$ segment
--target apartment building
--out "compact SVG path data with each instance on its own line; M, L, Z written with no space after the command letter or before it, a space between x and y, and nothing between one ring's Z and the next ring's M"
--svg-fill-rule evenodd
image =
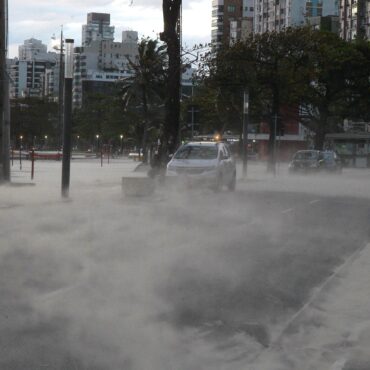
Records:
M32 38L24 41L24 45L20 45L18 49L19 53L17 58L10 60L8 65L10 78L11 82L10 87L10 98L30 97L47 98L54 100L58 98L59 81L57 77L59 72L59 55L54 52L47 52L47 46L37 39Z
M219 49L223 45L229 45L237 40L239 40L241 36L241 21L243 17L243 0L212 0L212 25L211 38L212 45L215 50Z
M110 40L113 41L114 39L114 26L110 26L110 14L104 13L87 13L87 24L82 26L82 46L84 47L90 45L94 41Z
M110 15L103 13L89 13L87 17L87 25L82 26L82 47L75 47L74 66L73 97L73 103L75 107L81 106L84 100L89 93L96 92L105 92L109 93L113 82L123 77L127 77L130 73L130 68L129 61L136 62L138 55L138 33L135 31L122 31L122 42L114 41L114 27L110 25Z
M303 26L308 23L308 19L313 17L332 16L338 15L339 9L338 0L255 0L254 15L254 33L262 33L268 31L280 31L285 28L290 27L298 27Z
M340 0L340 36L345 40L349 41L353 40L357 37L363 37L370 38L370 2L367 0Z
M243 0L243 13L240 28L240 40L244 40L252 34L254 30L253 26L254 22L254 16L255 0Z

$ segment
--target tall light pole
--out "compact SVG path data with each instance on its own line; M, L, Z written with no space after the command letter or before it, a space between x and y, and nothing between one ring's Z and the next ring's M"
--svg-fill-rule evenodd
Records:
M63 29L63 25L61 25L60 39L60 43L59 47L56 45L53 46L54 49L59 51L60 52L59 57L59 74L58 79L59 77L58 98L58 128L57 133L59 141L59 145L60 145L62 141L63 123L63 101L64 79L64 68L63 64L64 50ZM56 40L54 36L51 38L55 41Z
M21 171L22 169L22 157L23 141L23 137L22 135L18 138L20 139L19 152L20 169Z
M98 154L100 146L100 140L99 142L100 135L98 134L95 135L96 139L96 151Z
M123 134L121 134L120 137L120 142L121 146L120 151L122 157L123 154Z
M10 117L9 94L9 79L6 66L7 44L8 13L8 7L7 0L0 0L0 118L1 140L0 144L1 148L1 158L0 162L2 165L2 177L4 181L10 181Z
M74 39L66 39L65 71L64 86L64 91L63 132L63 148L62 171L62 197L66 198L69 196L70 174L71 141L72 121L72 95L73 73L73 55Z

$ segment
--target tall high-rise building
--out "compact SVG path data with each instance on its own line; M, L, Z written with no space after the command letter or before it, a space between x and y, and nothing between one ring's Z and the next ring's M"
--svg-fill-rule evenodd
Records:
M32 38L24 41L23 45L18 46L18 54L19 60L31 60L33 59L42 57L47 54L47 46L43 44L41 40L38 40L34 38Z
M76 107L81 106L89 93L96 92L104 92L109 93L115 81L130 74L130 65L129 61L135 62L138 55L138 33L135 31L122 31L122 42L114 41L114 26L110 26L110 15L103 13L89 13L87 17L87 25L83 25L82 30L82 47L75 47L75 64L73 88L73 103Z
M91 44L91 42L96 41L109 40L114 41L114 26L110 26L110 14L102 13L88 13L87 18L87 24L82 26L82 46L87 46Z
M27 97L25 96L53 99L57 99L58 95L59 81L57 77L59 69L59 56L54 52L47 52L47 46L43 44L41 40L32 38L24 41L23 45L20 45L18 50L19 52L18 58L15 58L9 61L9 72L11 79L10 97L14 98Z
M279 31L288 27L298 27L306 25L309 18L327 16L337 16L339 9L338 0L255 0L254 15L254 33L262 33L268 31Z
M241 30L241 22L243 15L243 0L212 0L212 45L214 49L219 49L223 45L229 45L240 38Z
M241 40L245 40L247 37L253 33L254 12L255 10L254 5L255 7L255 0L243 0L243 17L241 23L241 35L240 33Z
M357 37L365 37L370 38L370 2L367 0L340 0L340 36L344 39L349 41L354 39Z

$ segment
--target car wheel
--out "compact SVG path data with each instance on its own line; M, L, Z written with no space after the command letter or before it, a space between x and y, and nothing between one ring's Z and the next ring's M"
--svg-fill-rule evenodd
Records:
M236 173L234 173L232 179L228 185L228 190L231 191L235 191L236 185Z

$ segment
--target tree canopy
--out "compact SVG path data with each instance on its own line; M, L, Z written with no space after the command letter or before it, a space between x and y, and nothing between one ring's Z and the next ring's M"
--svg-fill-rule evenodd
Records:
M141 111L143 119L138 121L138 129L142 137L141 145L144 155L144 161L147 161L148 132L158 127L158 119L165 95L165 85L167 60L166 47L157 40L153 40L146 38L141 40L138 46L138 57L136 61L128 60L133 73L132 75L120 81L121 93L125 112L129 111L134 112Z
M255 35L222 50L216 54L210 53L203 62L199 75L203 84L218 92L218 96L224 100L224 106L229 109L235 107L241 114L243 90L248 89L250 96L250 111L255 120L268 122L270 129L270 145L274 140L274 127L277 117L282 118L284 107L295 106L303 113L302 122L316 134L316 148L322 148L325 134L334 130L339 130L344 119L354 115L358 117L368 117L369 110L365 102L369 100L369 44L363 41L348 43L332 33L315 30L308 27L289 28L279 32L269 32ZM354 111L353 106L359 107Z

